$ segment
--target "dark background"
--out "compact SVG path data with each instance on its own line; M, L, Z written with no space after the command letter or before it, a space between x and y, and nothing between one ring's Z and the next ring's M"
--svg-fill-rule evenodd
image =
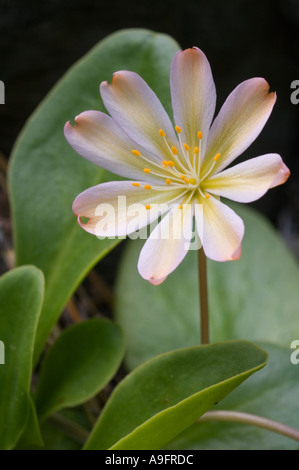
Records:
M299 78L298 62L299 48L298 34L299 16L299 0L231 0L221 1L195 0L138 2L130 0L85 0L26 0L0 0L0 78L5 84L5 105L0 105L0 152L8 158L16 138L29 115L67 69L101 39L122 28L146 28L171 35L184 48L196 45L205 52L211 64L218 93L218 109L228 94L240 82L254 76L263 76L269 83L272 90L277 92L278 100L270 119L259 138L246 153L245 157L253 157L264 153L275 152L280 153L293 174L286 185L272 190L254 205L265 214L279 229L293 250L299 255L299 177L298 140L299 107L290 102L291 82Z

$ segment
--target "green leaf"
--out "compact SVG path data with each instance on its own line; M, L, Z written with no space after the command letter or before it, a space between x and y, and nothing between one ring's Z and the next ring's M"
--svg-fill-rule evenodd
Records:
M200 416L244 381L250 375L264 366L267 359L267 353L255 345L245 341L235 341L173 351L154 358L137 368L130 374L116 387L85 446L88 450L109 448L114 449L130 450L159 449L194 422Z
M298 418L299 414L299 382L298 377L299 365L291 363L290 357L292 350L268 344L261 345L269 354L269 361L266 368L262 372L251 377L247 381L221 402L215 409L239 411L250 413L276 421L299 430ZM242 424L215 421L209 422L196 423L167 445L167 449L202 449L209 450L213 449L248 450L290 450L298 449L298 442L286 437L268 430Z
M234 262L219 263L208 260L208 279L211 334L211 341L218 341L243 338L253 341L268 341L288 347L292 339L299 337L299 319L298 315L299 295L298 283L299 275L298 265L277 233L266 219L255 211L243 205L231 205L245 222L245 232L241 258ZM122 261L116 287L116 317L125 332L127 340L126 365L131 369L151 357L169 350L199 344L199 307L198 290L197 251L190 251L186 258L161 286L153 286L141 278L137 270L138 257L144 240L129 241Z
M9 271L0 278L0 338L5 350L4 364L0 363L0 449L12 449L25 428L30 408L30 387L32 371L32 361L33 349L37 325L43 298L43 273L33 266L25 266Z
M36 351L36 360L50 332L68 299L90 268L116 244L116 240L100 240L82 230L78 225L72 211L72 202L81 191L107 180L117 178L77 155L65 140L63 133L64 124L84 110L93 109L105 111L100 98L99 87L100 82L111 79L113 72L122 69L132 70L140 74L156 92L166 108L170 109L169 74L170 62L179 46L170 37L145 30L127 30L117 33L99 43L65 75L31 117L18 140L13 152L9 174L17 264L34 264L44 271L46 282L45 302L38 329Z
M36 391L36 405L39 418L42 420L51 413L60 409L77 405L86 401L102 389L114 376L123 358L124 350L124 342L122 332L118 326L103 318L95 318L72 326L63 331L46 355L42 365Z

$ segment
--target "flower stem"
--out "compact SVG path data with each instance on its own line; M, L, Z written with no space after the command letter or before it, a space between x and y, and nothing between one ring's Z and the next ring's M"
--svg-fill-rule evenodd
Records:
M293 428L273 420L255 415L243 412L221 410L213 411L206 412L203 416L199 418L198 422L211 421L218 421L237 422L245 424L252 425L272 431L288 437L293 439L299 442L299 431Z
M89 432L84 428L78 424L62 415L58 413L54 413L48 418L51 423L58 427L63 431L71 438L80 444L83 445L89 436Z
M198 261L199 283L200 307L200 314L201 336L201 344L209 344L209 324L208 301L207 276L207 267L206 256L202 247L198 253Z

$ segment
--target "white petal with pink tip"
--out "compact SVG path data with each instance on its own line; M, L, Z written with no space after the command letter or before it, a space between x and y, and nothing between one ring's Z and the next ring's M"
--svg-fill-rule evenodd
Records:
M204 201L200 200L199 203L203 203L203 226L199 228L203 234L202 242L204 251L207 257L216 261L226 261L238 259L240 255L240 247L244 232L244 225L242 219L230 208L212 196L208 200Z
M132 150L136 149L136 144L115 122L111 117L99 111L86 111L76 117L74 126L67 122L64 129L65 137L74 150L85 158L93 163L121 176L139 179L147 180L152 178L144 174L144 162L132 154ZM142 147L138 148L142 151Z
M141 251L138 263L138 268L139 272L143 278L148 280L153 284L157 285L164 281L169 274L179 265L188 252L192 236L193 208L191 204L184 204L183 208L175 207L168 213L156 227L151 234Z
M103 82L100 87L101 94L105 107L113 118L119 125L131 138L148 151L155 155L158 161L162 161L165 157L166 148L164 143L159 134L160 129L166 133L170 145L177 145L177 141L172 124L165 110L156 95L141 77L134 72L124 71L120 71L113 74L112 83Z
M193 148L198 145L197 132L201 131L203 135L203 149L214 114L216 103L216 91L210 65L204 53L195 47L186 51L179 51L174 57L171 66L170 78L172 102L175 123L182 128L182 140Z
M99 237L118 237L125 236L138 230L154 222L161 215L171 208L167 203L169 200L165 192L160 192L132 186L134 182L126 181L120 181L118 182L111 182L92 187L77 196L73 204L73 211L78 218L78 221L85 230ZM179 191L175 190L170 192L174 198L179 195ZM89 219L84 223L83 218Z
M235 201L246 203L254 201L260 198L267 192L269 188L279 185L285 182L290 173L288 169L284 164L281 158L278 154L268 154L248 160L223 171L207 180L203 188L210 193L228 198Z
M229 165L232 161L248 148L251 143L256 139L266 123L270 115L276 100L276 93L269 93L269 84L262 78L253 78L239 84L228 97L219 112L212 125L209 133L204 164L202 169L204 174L209 161L218 153L222 154L215 167L214 173L218 172Z

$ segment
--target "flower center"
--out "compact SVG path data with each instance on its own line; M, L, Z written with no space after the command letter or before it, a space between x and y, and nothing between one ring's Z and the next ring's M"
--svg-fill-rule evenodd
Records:
M181 189L182 191L175 199L184 198L184 203L191 202L197 192L203 197L207 199L211 196L202 189L202 183L212 172L221 153L217 153L214 158L211 166L203 176L200 176L200 169L203 156L202 155L201 143L203 135L201 131L197 131L198 144L192 149L188 143L182 141L181 136L181 128L178 126L174 126L178 137L178 147L170 144L163 129L158 130L160 137L164 140L165 146L165 155L167 159L163 160L160 164L149 159L137 149L132 150L133 155L143 160L145 164L144 171L145 174L150 174L161 180L161 184L151 186L150 184L143 184L144 189L161 191L175 189ZM139 188L141 183L133 182L132 185ZM152 207L147 204L146 208ZM181 204L177 207L182 208ZM172 198L171 202L175 201Z

